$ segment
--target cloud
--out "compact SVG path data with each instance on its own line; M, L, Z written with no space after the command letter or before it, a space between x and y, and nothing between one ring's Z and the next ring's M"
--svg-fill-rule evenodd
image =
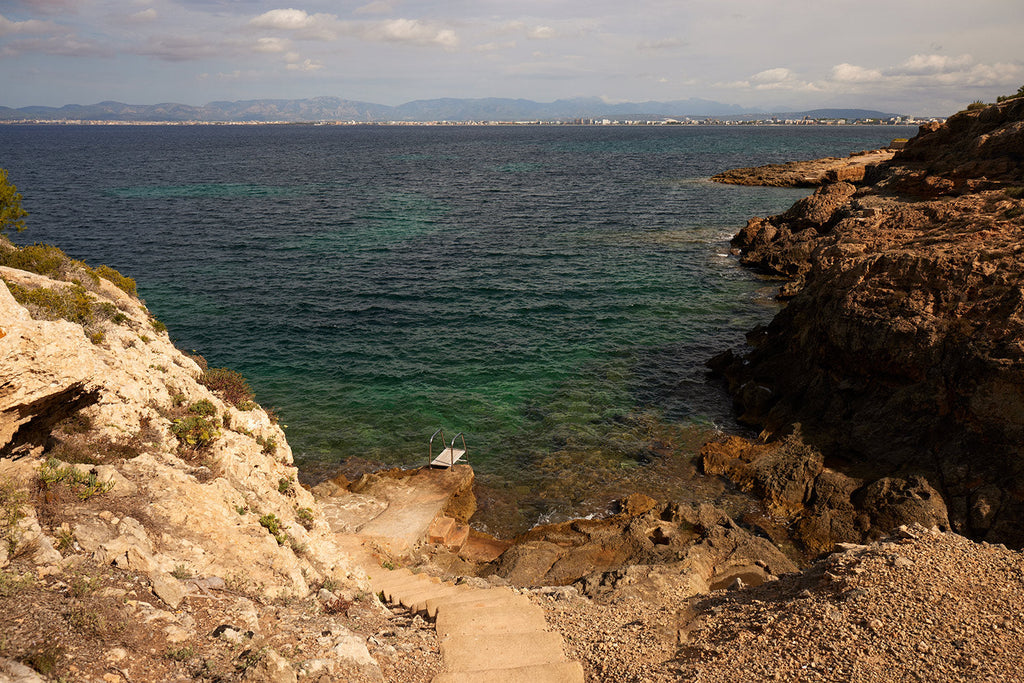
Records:
M359 15L380 14L390 14L394 11L391 3L384 0L376 0L354 10L354 14Z
M311 15L303 10L290 8L288 9L276 9L268 11L250 20L249 25L259 28L286 30L296 30L310 28L316 23L318 17L325 17L329 15Z
M310 59L306 59L301 62L289 63L286 65L287 70L312 72L323 68L323 64L315 62Z
M679 48L687 46L688 42L679 38L664 38L660 39L642 41L636 46L642 50L658 50Z
M13 21L8 19L0 14L0 37L11 35L36 35L51 32L58 28L53 22L37 20Z
M128 21L132 23L149 23L157 20L158 14L155 8L150 7L150 8L137 12L128 16Z
M867 83L876 82L882 80L883 76L882 72L876 69L869 69L847 63L844 63L833 66L829 80L840 83Z
M750 81L754 83L765 84L775 84L782 83L793 78L793 74L789 69L780 67L762 71L750 77Z
M455 31L435 24L414 19L395 19L360 25L357 25L355 33L365 40L415 44L416 45L437 45L447 48L453 48L458 46L459 40Z
M527 37L534 39L543 40L555 38L557 36L557 32L551 26L535 26L527 32Z
M954 73L963 71L971 66L974 61L969 54L954 58L936 54L928 55L917 54L911 57L898 67L891 71L897 74L910 75L915 76Z
M282 38L274 37L262 37L257 40L256 44L253 48L254 51L262 53L277 53L286 52L290 46L290 41Z

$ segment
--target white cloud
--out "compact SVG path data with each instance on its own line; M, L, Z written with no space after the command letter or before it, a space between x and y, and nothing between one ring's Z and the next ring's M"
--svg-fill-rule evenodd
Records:
M928 75L961 72L970 67L974 61L970 55L964 55L954 58L936 54L928 55L917 54L912 56L901 65L892 70L895 73L909 75Z
M455 48L459 43L458 35L452 29L444 28L438 25L413 19L396 19L360 25L356 25L356 33L362 38L367 40L414 44L419 45L437 45L447 48Z
M0 37L10 35L36 35L54 31L57 27L52 22L36 20L14 21L8 19L0 14Z
M847 63L844 63L833 66L829 80L842 83L865 83L876 82L882 80L883 76L882 72L876 69L869 69Z
M301 62L292 63L288 63L286 67L288 70L292 70L312 72L323 68L323 64L315 62L310 59L306 59Z
M253 48L254 51L264 53L279 53L284 52L289 49L290 43L288 40L276 37L262 37L257 40L256 44Z
M545 40L555 38L557 35L556 30L549 26L535 26L527 32L527 36L532 39Z
M516 41L507 41L503 42L491 42L475 45L472 49L479 52L492 52L507 49L515 48L517 44Z
M271 10L250 20L249 25L259 28L286 30L296 30L310 28L317 22L316 16L322 17L326 15L311 15L303 10L290 8L288 9L277 9Z
M788 69L782 67L765 70L751 76L749 80L754 83L761 84L777 84L782 83L793 78L793 73Z
M684 47L689 43L679 38L662 38L664 39L648 40L642 41L638 44L638 48L644 50L656 50L671 49Z

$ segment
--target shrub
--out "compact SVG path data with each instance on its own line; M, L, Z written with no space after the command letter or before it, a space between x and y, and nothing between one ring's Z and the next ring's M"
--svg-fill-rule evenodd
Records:
M225 368L206 368L199 380L199 382L213 391L240 410L252 410L255 406L253 393L243 375L236 371Z
M40 466L38 475L40 487L46 489L56 484L63 484L73 491L80 500L86 501L95 496L107 492L113 488L113 482L100 483L94 473L83 473L74 467L63 465L54 458L50 458Z
M314 525L315 519L313 512L311 508L302 507L296 510L296 518L302 526L308 530L312 529Z
M18 545L19 539L17 528L18 522L26 516L24 506L27 500L27 494L12 481L8 479L1 479L0 484L0 532L7 544L9 553L13 553L14 548Z
M134 279L123 275L116 270L106 265L100 265L95 270L97 275L107 280L131 296L137 296L137 285Z
M171 432L179 439L180 445L186 448L199 449L206 447L219 436L219 432L213 422L203 416L189 416L172 421Z
M266 455L273 455L276 451L277 446L275 437L256 437L255 439L262 448L262 453Z
M260 517L259 521L260 525L267 529L269 533L273 536L279 545L284 545L288 540L287 535L284 531L282 521L272 513L269 513Z
M21 207L21 194L17 192L16 186L8 182L8 173L6 169L0 169L0 234L5 234L10 227L19 232L25 229L23 218L29 214Z
M279 493L284 494L288 494L292 492L292 488L295 482L294 475L289 477L280 477L278 484L278 489Z
M209 399L203 399L194 403L189 406L189 412L195 415L208 416L216 415L216 407Z
M28 309L33 316L48 320L64 319L84 327L95 323L95 317L92 299L83 287L76 285L56 289L40 288L32 289L7 281L8 288L17 302Z
M977 100L967 105L967 111L973 111L983 109L985 109L988 105L982 101Z

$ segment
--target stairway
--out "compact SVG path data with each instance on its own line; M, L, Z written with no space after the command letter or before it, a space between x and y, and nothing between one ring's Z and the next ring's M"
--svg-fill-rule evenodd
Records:
M445 671L434 678L433 683L583 683L584 677L581 663L565 659L562 635L548 630L542 609L509 588L474 588L442 582L436 578L402 569L392 571L381 569L369 575L374 593L382 594L387 602L401 605L434 621Z

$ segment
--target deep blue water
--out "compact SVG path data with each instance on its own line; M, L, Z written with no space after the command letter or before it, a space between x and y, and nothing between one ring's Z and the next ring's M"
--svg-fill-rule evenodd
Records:
M775 313L764 285L726 256L728 238L751 216L781 212L807 191L717 186L706 177L727 168L869 150L912 132L905 128L592 127L0 126L0 163L23 194L29 228L16 242L50 242L92 264L106 263L137 279L141 295L181 348L202 353L212 365L233 367L247 375L261 402L276 407L300 464L358 455L397 465L419 463L433 429L465 432L477 470L507 480L553 451L600 447L635 429L638 414L669 428L732 424L728 401L702 368L708 356L742 342L742 333ZM634 446L618 447L625 466L636 464Z

